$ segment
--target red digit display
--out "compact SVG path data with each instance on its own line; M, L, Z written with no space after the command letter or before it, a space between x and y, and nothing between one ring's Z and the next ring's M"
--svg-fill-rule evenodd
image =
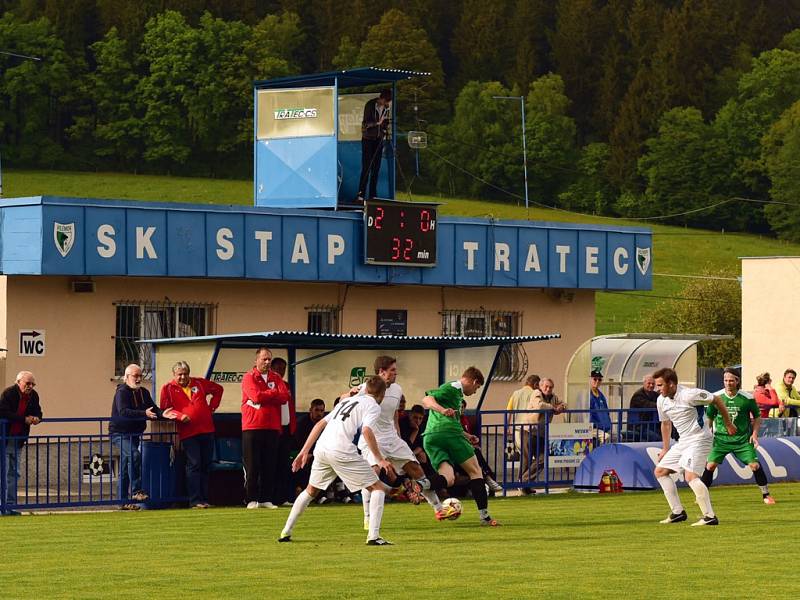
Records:
M384 209L381 207L376 207L374 222L375 224L375 228L379 230L382 229L382 221L384 217Z
M364 209L364 260L366 264L408 266L436 266L437 210L436 205L420 203L375 199L366 201Z
M401 241L399 237L392 237L392 246L391 248L392 252L391 256L391 260L395 261L399 259L401 254Z
M430 215L429 211L423 209L420 213L420 229L422 232L426 232L430 231Z
M403 261L411 261L412 259L411 251L413 248L413 242L410 238L405 238L404 242L403 255Z

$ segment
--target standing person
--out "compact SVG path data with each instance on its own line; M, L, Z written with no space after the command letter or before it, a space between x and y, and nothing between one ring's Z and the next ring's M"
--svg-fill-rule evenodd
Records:
M704 516L692 526L715 525L720 524L712 508L709 490L701 478L714 439L706 424L701 426L697 418L697 407L712 404L716 407L729 434L733 435L736 431L726 407L720 398L705 390L685 387L678 384L677 372L669 368L661 368L653 374L660 395L657 401L657 408L661 424L662 446L654 472L656 478L663 490L672 513L660 522L666 524L684 521L688 518L679 497L676 484L671 474L683 470L687 482L695 494L697 502ZM680 437L679 441L670 448L670 436L673 423Z
M536 478L539 471L544 465L544 458L547 451L547 427L556 414L561 414L566 411L566 405L554 392L554 381L548 377L539 381L537 390L530 396L528 410L541 411L537 413L529 413L525 415L531 425L529 431L523 438L523 449L520 481L529 483ZM534 493L533 489L525 486L522 490L524 494Z
M753 391L754 398L760 410L760 417L767 418L771 416L771 412L774 411L776 415L781 413L786 408L779 399L775 390L771 384L771 378L769 373L765 372L757 376L757 385Z
M242 383L242 443L245 480L245 502L248 509L266 508L271 509L277 508L272 501L274 493L279 439L282 429L281 421L282 407L290 401L290 393L283 379L275 372L270 369L272 354L268 348L262 347L256 351L254 368L243 375Z
M279 357L271 360L270 369L280 376L289 394L289 399L287 403L281 405L281 430L278 442L278 450L276 454L276 480L272 502L277 506L290 506L295 498L294 487L294 476L291 470L291 455L294 448L294 436L296 429L296 408L294 398L285 379L287 361Z
M290 543L293 529L298 519L317 495L331 484L338 475L351 492L367 488L371 493L370 514L367 544L380 546L392 544L379 536L387 486L380 481L374 471L359 453L353 441L359 429L379 467L394 475L393 465L381 455L374 433L380 414L380 406L386 387L385 381L377 376L372 376L366 382L365 393L342 400L332 412L317 423L293 463L293 469L296 473L308 463L311 448L315 446L314 455L309 485L296 499L278 541Z
M423 438L423 446L433 468L438 471L439 480L431 478L432 488L437 489L454 486L455 480L454 466L458 465L468 474L470 490L477 506L481 525L496 527L500 524L488 514L488 497L481 469L475 454L473 444L478 441L476 437L465 432L460 423L460 410L462 398L474 394L484 384L484 376L475 366L466 369L458 381L448 382L433 390L429 390L423 400L423 406L429 410L429 418ZM448 505L445 510L452 509Z
M202 509L209 508L209 485L210 469L213 456L215 426L213 420L213 414L220 405L223 393L222 386L203 378L190 377L190 366L184 361L179 361L172 367L173 379L162 387L160 395L160 406L162 410L172 409L180 413L181 417L177 422L177 429L186 457L186 473L187 487L191 507Z
M365 198L371 199L377 197L377 183L382 160L383 144L391 117L392 90L384 89L380 93L379 97L369 100L365 105L362 121L362 168L360 176L357 202L363 202ZM369 178L369 196L365 195Z
M797 410L800 405L800 395L793 386L796 376L796 371L793 369L786 369L784 373L782 382L775 386L775 390L777 394L780 403L784 405L784 409L773 416L786 417L797 416Z
M660 437L655 429L655 425L657 414L657 399L659 394L655 390L655 379L649 374L643 378L643 385L632 396L630 402L630 409L638 409L628 411L627 426L628 431L632 433L636 442L659 441Z
M5 447L1 449L3 454L2 458L6 463L6 500L7 506L3 514L10 516L18 516L22 514L11 508L17 501L17 484L19 477L19 453L27 441L30 431L30 427L40 424L43 415L38 394L35 390L36 382L33 374L29 371L22 371L17 374L15 384L5 389L0 396L0 419L7 420L7 441Z
M762 495L763 503L770 505L776 504L769 492L767 477L759 462L756 450L758 446L758 435L761 419L760 412L755 400L739 392L739 377L737 372L732 369L725 369L723 379L725 390L720 396L732 418L737 431L731 435L725 430L724 422L715 406L708 406L705 413L714 423L714 438L712 450L708 457L706 468L702 475L703 483L710 488L713 481L713 473L728 453L733 453L735 457L750 468Z
M522 425L527 423L530 418L525 415L517 414L518 411L527 411L532 394L540 394L539 386L540 378L538 375L532 374L526 377L523 387L514 391L509 399L506 410L511 413L508 422L511 428L511 434L513 437L515 450L523 456L522 447L523 429ZM521 467L521 471L526 470L525 462L525 458L522 458L523 465ZM506 438L510 434L506 431Z
M608 410L608 401L599 387L603 380L603 374L599 371L592 371L590 377L590 422L599 430L605 432L603 438L609 439L612 426L610 416Z

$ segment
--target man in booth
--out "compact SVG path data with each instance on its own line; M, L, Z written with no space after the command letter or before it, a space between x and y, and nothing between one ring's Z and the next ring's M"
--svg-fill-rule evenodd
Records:
M369 100L365 105L362 121L362 167L360 177L357 201L362 204L365 198L371 199L377 197L377 186L382 157L384 139L390 123L392 95L391 89L385 89L380 92L379 97ZM369 178L369 196L365 195Z

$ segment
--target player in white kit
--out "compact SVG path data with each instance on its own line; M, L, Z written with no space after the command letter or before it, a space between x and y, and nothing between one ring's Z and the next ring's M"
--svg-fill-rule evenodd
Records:
M360 427L362 436L381 467L394 474L393 465L381 455L374 433L386 387L385 383L378 375L367 379L364 394L354 396L340 402L334 410L314 426L301 450L292 464L293 471L297 472L305 466L312 446L316 443L308 487L297 497L278 541L290 542L295 523L311 502L321 491L326 489L338 475L352 493L366 487L371 493L370 519L367 545L392 545L379 535L387 486L380 481L374 471L358 452L353 441Z
M699 425L697 407L714 404L721 415L729 432L733 434L736 430L723 401L708 391L679 385L676 372L669 368L662 368L653 374L660 395L657 400L657 409L661 424L662 446L654 473L663 490L672 513L660 523L665 524L675 523L687 520L687 514L680 500L675 481L671 475L682 470L689 485L695 494L697 502L703 512L703 517L692 526L719 525L713 510L708 489L701 479L713 442L713 435L707 424ZM673 423L680 437L679 441L670 448L670 436Z
M404 474L411 478L404 481L408 497L414 504L418 504L423 496L438 514L443 508L442 504L409 446L399 435L399 426L397 420L397 410L403 394L402 388L396 383L397 373L397 366L395 357L381 355L374 360L374 371L387 385L383 401L380 406L381 414L377 421L374 431L379 448L383 456L392 463L397 474ZM357 446L365 459L378 474L381 468L362 435ZM364 528L368 528L370 517L371 491L364 489L362 493L364 513ZM352 389L342 396L343 400L356 394L363 393L364 385Z

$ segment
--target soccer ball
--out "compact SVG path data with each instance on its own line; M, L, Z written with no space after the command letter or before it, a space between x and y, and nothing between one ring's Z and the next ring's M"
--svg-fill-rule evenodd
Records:
M457 498L451 498L453 497L443 500L442 504L444 508L451 507L455 512L449 519L455 520L455 519L459 518L462 512L462 505L461 501Z

